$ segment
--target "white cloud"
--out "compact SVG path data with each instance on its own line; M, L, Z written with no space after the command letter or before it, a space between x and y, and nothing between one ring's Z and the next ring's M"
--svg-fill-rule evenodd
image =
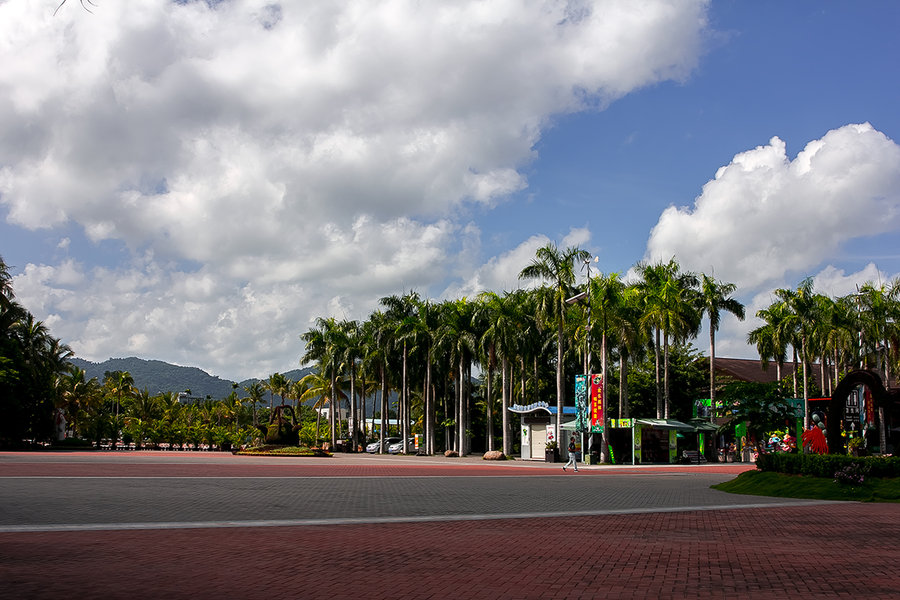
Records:
M130 247L134 262L100 268L82 265L64 277L65 266L31 265L17 281L16 293L35 313L58 315L53 328L85 358L132 353L195 364L229 377L292 367L300 352L298 337L315 316L345 311L348 317L364 317L382 295L413 288L446 289L448 276L472 273L479 263L477 228L462 224L467 206L492 207L528 184L523 168L535 159L535 144L554 116L608 103L637 88L668 79L684 79L696 65L706 21L707 1L520 2L419 3L412 0L274 4L260 0L236 0L220 3L140 0L102 3L90 15L68 3L56 16L41 2L0 2L0 198L10 223L30 229L78 225L91 241L118 240ZM484 281L461 286L507 284L512 267L499 258L484 268Z
M512 249L488 260L485 264L478 266L467 274L460 282L455 282L440 295L446 298L463 297L473 297L484 291L494 291L500 293L521 288L529 288L540 284L535 280L519 280L519 273L535 259L536 252L540 247L555 243L561 251L571 247L585 248L589 243L592 236L588 228L573 228L559 242L555 242L543 234L534 235ZM576 269L576 275L581 279L585 274Z
M761 324L755 312L772 304L774 288L794 288L803 277L813 275L815 290L833 297L846 295L868 281L891 280L872 263L856 273L847 274L829 262L839 262L843 245L851 240L900 230L900 147L868 123L841 127L808 144L793 161L786 156L785 143L775 136L769 144L739 154L706 185L692 207L665 209L649 238L645 259L651 262L675 257L684 269L708 273L737 285L737 298L745 303L746 321L740 322L726 314L717 333L717 356L756 358L755 349L746 342L748 332ZM703 330L694 343L706 353L708 333Z
M691 208L670 207L662 215L651 233L645 258L651 261L664 260L675 256L684 268L711 273L748 291L763 289L791 274L800 277L839 255L843 244L853 239L900 230L900 147L867 123L841 127L812 142L792 161L786 156L784 143L776 137L769 144L737 155L730 164L719 169L714 180L707 183Z
M500 293L507 291L512 291L521 287L529 287L532 283L520 280L518 276L522 269L534 260L537 249L551 243L550 239L543 235L534 235L514 248L498 256L492 258L485 264L475 269L473 273L461 282L453 284L443 292L442 297L448 298L467 297L473 297L484 291L493 291Z

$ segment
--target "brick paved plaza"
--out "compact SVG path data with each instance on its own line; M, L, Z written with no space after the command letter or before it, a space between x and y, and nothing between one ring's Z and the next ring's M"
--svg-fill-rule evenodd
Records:
M488 463L477 458L338 456L329 459L257 458L208 453L121 452L117 453L0 453L0 597L7 598L452 598L895 598L900 596L897 543L900 538L900 508L892 504L833 503L731 495L708 489L711 484L732 478L747 466L582 467L578 474L541 462Z

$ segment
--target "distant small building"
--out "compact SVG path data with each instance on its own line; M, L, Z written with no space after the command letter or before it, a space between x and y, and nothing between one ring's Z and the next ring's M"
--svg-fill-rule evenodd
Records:
M564 449L566 444L553 439L557 409L555 405L551 406L548 402L538 402L527 405L514 405L507 408L510 412L521 415L521 459L544 459L548 441L557 441L561 451L561 455L565 457ZM563 430L573 429L576 410L574 406L563 406Z

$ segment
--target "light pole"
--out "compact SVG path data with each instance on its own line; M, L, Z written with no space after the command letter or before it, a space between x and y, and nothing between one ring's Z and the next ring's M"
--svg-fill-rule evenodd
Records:
M587 307L587 314L585 336L586 347L584 368L588 390L591 390L591 361L592 357L591 346L591 318L592 308L590 295L591 289L591 262L598 262L599 258L595 256L584 259L584 264L587 276L586 289L587 290L567 299L566 303L571 305L586 299ZM581 446L584 460L586 447L584 435L585 431L582 427L578 432L581 439ZM576 423L582 422L581 415L576 415ZM590 407L590 399L586 398L587 404ZM604 438L606 435L606 428L604 427Z

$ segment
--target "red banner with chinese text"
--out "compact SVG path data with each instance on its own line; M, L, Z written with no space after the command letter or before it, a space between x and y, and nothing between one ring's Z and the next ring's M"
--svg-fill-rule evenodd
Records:
M604 389L602 375L591 375L590 384L590 419L591 431L596 432L602 432L604 424Z

